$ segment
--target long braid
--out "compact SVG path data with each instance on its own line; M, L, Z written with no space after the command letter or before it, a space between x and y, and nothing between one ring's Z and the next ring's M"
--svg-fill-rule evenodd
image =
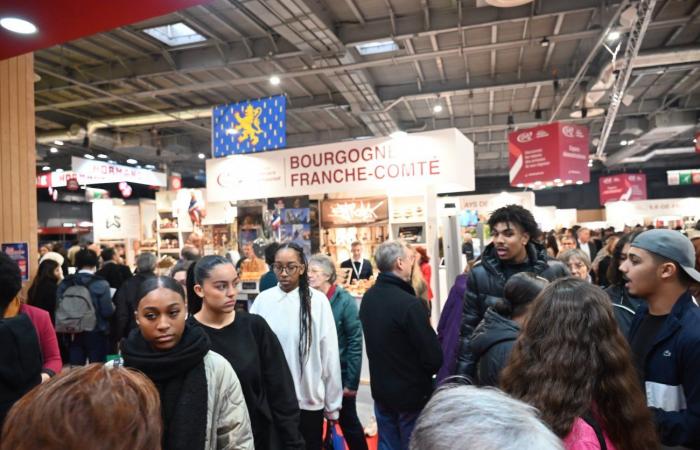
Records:
M300 337L298 345L298 354L301 365L301 372L303 376L303 369L307 361L309 352L311 347L312 337L311 297L307 271L307 263L305 255L302 248L294 243L288 243L281 246L278 250L289 249L294 250L298 255L299 261L305 268L304 272L300 274L299 281L300 313L299 319L300 331Z

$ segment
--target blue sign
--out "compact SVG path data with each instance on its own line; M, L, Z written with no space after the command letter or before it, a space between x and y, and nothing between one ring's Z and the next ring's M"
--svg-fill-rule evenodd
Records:
M28 281L29 277L29 254L28 243L24 242L19 243L2 243L0 247L3 252L16 262L20 270L23 281Z
M218 106L214 107L212 117L212 144L214 157L222 157L235 154L245 154L278 149L286 147L286 96L275 96L260 99Z

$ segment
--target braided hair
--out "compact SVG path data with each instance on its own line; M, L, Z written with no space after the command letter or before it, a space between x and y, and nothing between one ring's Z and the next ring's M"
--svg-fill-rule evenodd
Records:
M299 277L299 295L301 303L299 320L300 330L300 337L298 345L298 353L303 375L303 368L306 364L311 346L312 338L311 298L311 294L309 284L307 270L304 270ZM300 263L306 268L307 264L306 258L303 249L296 243L291 242L283 244L277 249L276 254L282 250L289 249L296 252Z

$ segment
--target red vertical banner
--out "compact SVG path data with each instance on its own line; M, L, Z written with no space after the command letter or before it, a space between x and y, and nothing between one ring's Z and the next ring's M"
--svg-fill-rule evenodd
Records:
M599 178L599 190L600 204L604 205L608 202L618 201L647 200L647 186L645 174L619 174Z
M589 152L589 137L587 128L577 125L556 123L516 131L509 134L510 182L512 186L522 187L546 184L560 184L578 182L587 182L591 179L588 166Z
M696 153L700 153L700 132L696 132L694 141L695 149Z

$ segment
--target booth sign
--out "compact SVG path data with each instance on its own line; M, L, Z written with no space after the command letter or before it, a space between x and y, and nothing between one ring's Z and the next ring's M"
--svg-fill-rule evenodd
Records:
M474 161L473 144L457 129L447 129L428 132L411 134L400 138L381 138L344 142L248 155L233 155L227 158L206 160L208 201L227 201L289 196L295 194L313 195L337 192L356 193L377 191L403 193L423 193L428 186L433 186L436 192L451 192L470 191L474 189Z

